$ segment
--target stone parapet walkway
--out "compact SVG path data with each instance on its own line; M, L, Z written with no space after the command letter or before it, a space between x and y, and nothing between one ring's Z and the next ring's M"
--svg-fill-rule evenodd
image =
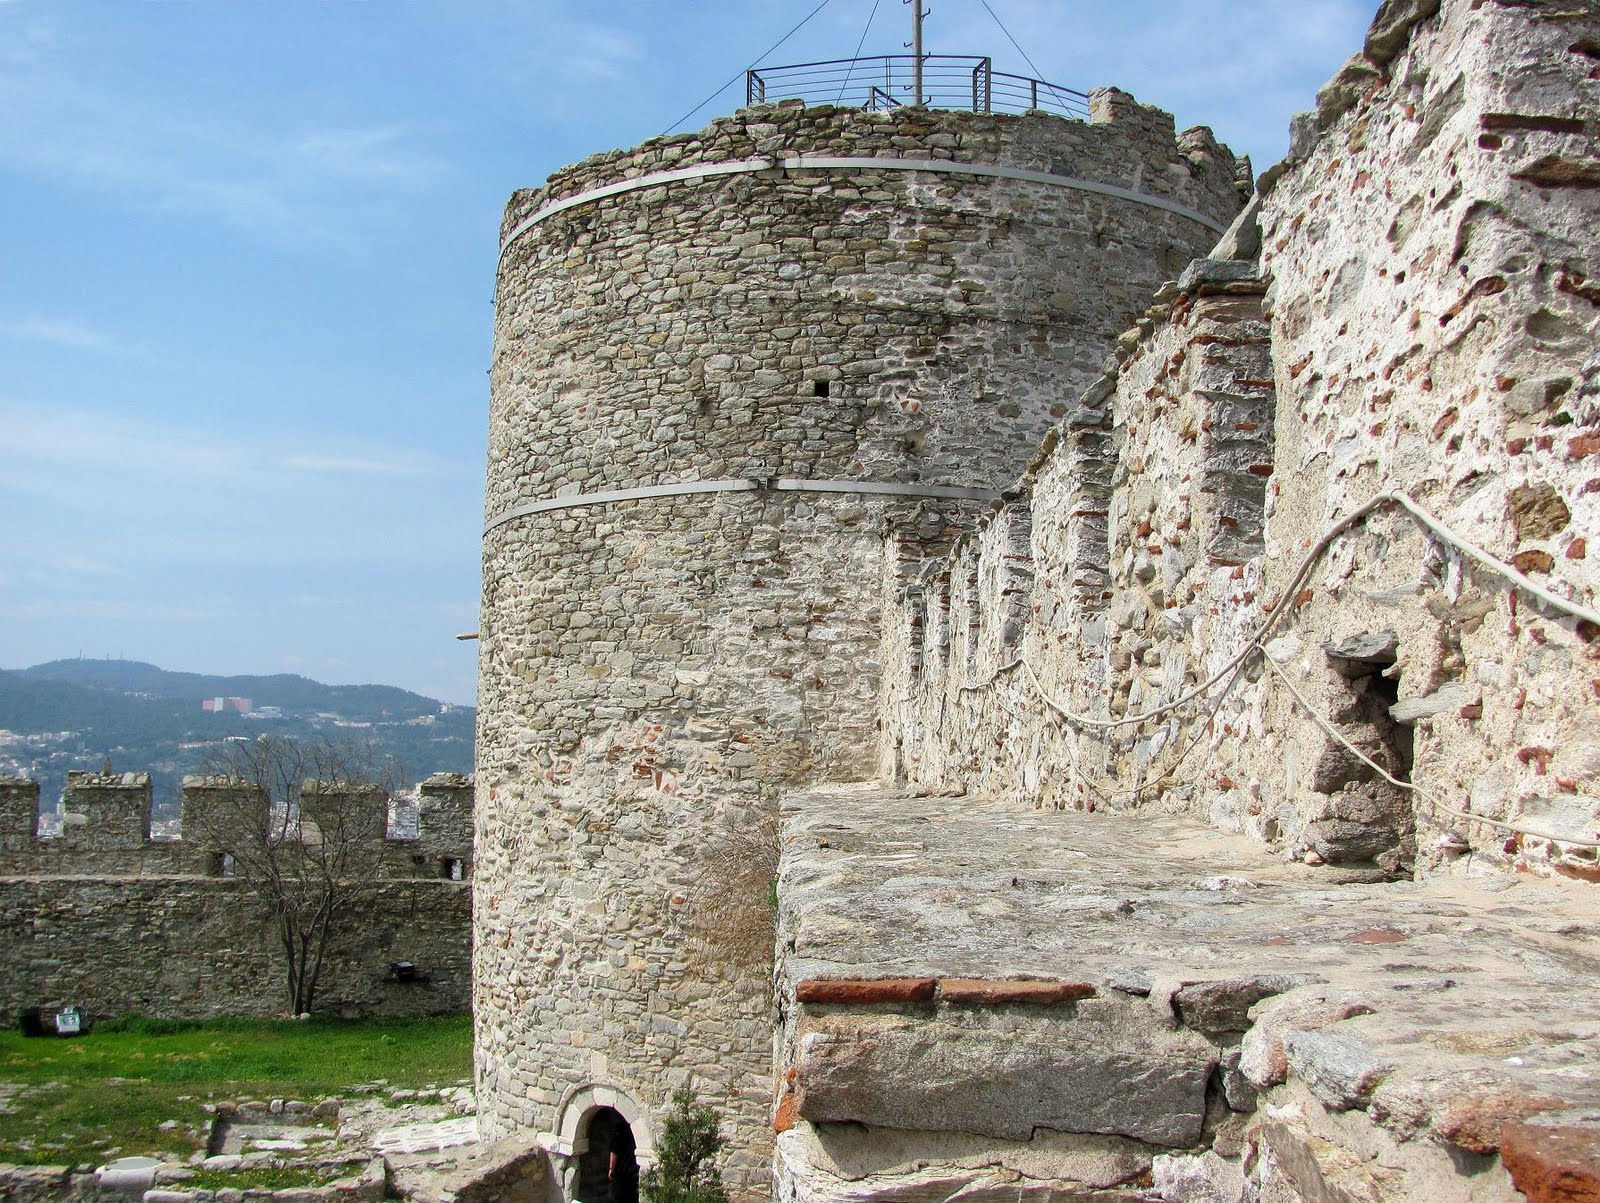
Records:
M1004 1180L1031 1191L1109 1190L1108 1198L1267 1198L1274 1189L1352 1198L1516 1199L1556 1172L1594 1173L1600 1117L1600 951L1591 892L1582 883L1472 870L1422 883L1361 883L1271 855L1259 845L1178 816L1019 812L970 798L910 797L867 785L813 790L786 798L780 883L780 1004L785 1025L777 1187L782 1198L948 1197Z

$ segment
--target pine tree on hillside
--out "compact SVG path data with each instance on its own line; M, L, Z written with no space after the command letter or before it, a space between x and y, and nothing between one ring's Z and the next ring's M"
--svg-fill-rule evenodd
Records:
M648 1203L727 1203L728 1195L714 1158L727 1142L719 1133L717 1115L710 1106L694 1107L692 1091L681 1086L673 1095L671 1110L664 1120L656 1151L657 1160L642 1177L643 1194Z

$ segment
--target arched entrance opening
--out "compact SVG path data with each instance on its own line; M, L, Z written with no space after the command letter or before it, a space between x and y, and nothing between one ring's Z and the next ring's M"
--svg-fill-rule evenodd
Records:
M639 1168L636 1139L629 1123L617 1109L602 1105L587 1117L586 1150L579 1156L577 1198L584 1203L639 1203Z
M639 1168L653 1165L655 1145L649 1112L621 1088L594 1083L571 1088L557 1110L554 1130L541 1140L550 1155L557 1188L554 1198L564 1203L637 1203Z

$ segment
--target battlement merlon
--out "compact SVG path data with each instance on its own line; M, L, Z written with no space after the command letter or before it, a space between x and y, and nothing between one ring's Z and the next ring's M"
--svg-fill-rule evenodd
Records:
M20 852L31 846L36 830L40 789L39 784L31 779L18 777L0 777L0 854Z
M18 859L42 855L49 859L27 867L32 872L69 855L77 860L72 872L123 872L129 865L112 863L120 854L183 847L211 852L204 834L220 813L231 812L236 819L254 792L260 807L266 798L245 782L221 776L187 775L180 782L180 836L176 839L152 836L154 794L149 773L104 773L70 770L62 797L63 823L59 838L39 836L40 783L28 777L0 777L0 857L12 860L0 872L24 871ZM311 818L353 798L358 805L345 815L346 828L352 820L370 832L375 842L469 864L473 837L474 782L472 777L443 771L427 778L418 786L420 831L415 840L388 836L389 796L380 788L307 788L301 804ZM94 864L99 853L109 858L103 866Z
M61 839L64 846L87 851L111 851L142 847L151 837L152 784L150 774L144 772L106 773L73 770L68 772L66 787L63 794Z
M473 777L449 772L439 772L432 775L419 784L418 841L419 852L445 860L470 861L474 840L474 812L475 782Z

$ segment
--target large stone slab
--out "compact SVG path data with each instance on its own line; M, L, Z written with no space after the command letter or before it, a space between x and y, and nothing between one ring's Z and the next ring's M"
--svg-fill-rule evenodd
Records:
M1156 1031L1096 1019L1023 1021L999 1025L930 1020L917 1016L847 1016L805 1021L799 1037L795 1081L800 1117L815 1123L852 1122L917 1130L970 1132L1016 1140L1027 1139L1038 1129L1128 1136L1162 1146L1185 1147L1198 1140L1204 1119L1206 1084L1216 1059L1212 1046L1189 1033Z
M878 787L836 786L786 798L779 900L785 1087L779 1110L790 1126L856 1124L1024 1141L1034 1132L1120 1133L1153 1148L1203 1147L1199 1118L1208 1074L1229 1054L1238 1057L1230 1099L1248 1112L1254 1091L1286 1089L1348 1114L1370 1107L1370 1121L1397 1141L1480 1152L1499 1139L1494 1108L1521 1099L1509 1114L1600 1108L1600 1079L1574 1070L1592 1061L1600 1038L1591 1001L1600 984L1600 943L1593 934L1592 901L1580 883L1502 877L1378 883L1341 879L1339 871L1287 862L1247 840L1177 816L1023 811L975 798L913 797ZM1096 994L1044 1007L1014 1000L1017 982L1067 983ZM851 982L824 1003L803 982ZM1229 1069L1213 1080L1227 1092Z

